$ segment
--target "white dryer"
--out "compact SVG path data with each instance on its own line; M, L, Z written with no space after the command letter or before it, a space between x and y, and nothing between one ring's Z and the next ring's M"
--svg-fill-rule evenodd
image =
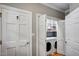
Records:
M48 55L55 52L56 51L55 48L55 42L58 40L54 39L47 39L46 42L46 55Z

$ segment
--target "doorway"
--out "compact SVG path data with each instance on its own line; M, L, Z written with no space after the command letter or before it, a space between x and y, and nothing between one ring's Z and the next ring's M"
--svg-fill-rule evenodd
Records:
M36 17L36 53L38 55L46 56L48 54L46 53L46 40L47 38L46 37L47 37L47 33L46 32L48 31L46 29L48 28L46 27L47 25L46 24L47 19L51 19L57 21L57 23L61 21L62 20L54 17L50 17L46 15L37 14L36 16L38 17ZM59 34L63 33L63 32L60 32L60 30L58 30L59 29L57 24L57 29L56 29L56 27L54 27L55 29L57 30L57 35L56 35L56 32L54 32L55 33L55 35L54 35L55 37L53 37L51 38L51 36L48 35L49 36L48 39L50 38L50 39L54 39L57 40L57 42L61 42L59 40L61 40L61 38L62 36L60 35ZM58 45L58 44L60 44L60 46L57 46L58 48L60 48L60 46L62 47L63 45L60 44L60 43L57 44ZM49 35L52 32L48 33ZM58 49L57 51L59 51ZM54 48L51 48L54 49ZM63 48L61 49L62 50ZM54 50L52 51L53 52ZM56 36L58 36L56 37ZM51 22L52 22L52 21ZM62 25L63 26L63 25ZM61 37L60 36L61 36ZM64 40L64 39L63 40ZM54 41L53 41L54 42ZM63 42L63 41L62 41ZM53 46L54 47L54 46ZM41 54L42 53L42 54Z

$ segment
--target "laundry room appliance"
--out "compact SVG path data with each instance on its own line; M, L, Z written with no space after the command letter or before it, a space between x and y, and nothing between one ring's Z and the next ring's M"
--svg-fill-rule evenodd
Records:
M55 46L56 46L55 43L57 40L57 21L56 21L52 19L47 19L46 26L47 37L46 42L46 55L48 55L55 52L56 51Z
M57 42L57 40L55 39L47 39L46 42L46 55L48 55L55 52L56 51L55 46L55 42Z

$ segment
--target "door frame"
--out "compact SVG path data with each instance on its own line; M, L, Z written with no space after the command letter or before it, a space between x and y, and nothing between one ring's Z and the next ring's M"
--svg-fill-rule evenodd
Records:
M32 12L30 11L24 10L19 8L11 7L6 5L0 4L1 11L3 9L8 9L17 11L27 13L30 15L29 19L30 17L29 21L30 19L30 26L29 24L30 28L29 31L30 29L30 54L32 57ZM3 23L3 22L2 21L2 23ZM3 24L3 26L4 26L4 25Z
M36 56L39 56L39 39L38 35L39 37L38 33L39 33L38 29L39 27L38 26L39 22L39 18L41 15L45 15L47 14L43 14L37 13L36 16Z
M38 43L38 39L39 41L38 36L38 22L39 18L38 17L42 14L38 13L36 15L36 56L38 56L39 51L38 47L39 49L38 45L39 47Z
M58 22L64 23L64 25L61 26L64 26L63 31L64 34L63 37L64 35L63 40L63 49L64 51L60 54L65 54L65 46L64 48L65 45L65 20L59 20ZM57 32L58 36L60 33L59 34L60 30L59 29L58 31L59 27L57 27L58 29L57 28L58 34ZM60 42L60 40L57 40L57 42ZM57 38L58 39L59 39L59 35ZM59 24L58 26L60 26ZM59 51L58 49L57 51ZM61 40L62 40L62 39L61 38ZM58 46L57 45L57 47L58 47Z

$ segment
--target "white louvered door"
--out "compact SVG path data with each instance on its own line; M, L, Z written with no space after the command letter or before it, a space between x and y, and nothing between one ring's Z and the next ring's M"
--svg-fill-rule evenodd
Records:
M39 53L38 51L39 54L37 55L41 56L45 56L46 54L46 42L45 44L46 36L46 15L42 15L39 17L38 24L38 34L39 32L38 36L39 42L38 40L39 44L38 42L39 46Z

